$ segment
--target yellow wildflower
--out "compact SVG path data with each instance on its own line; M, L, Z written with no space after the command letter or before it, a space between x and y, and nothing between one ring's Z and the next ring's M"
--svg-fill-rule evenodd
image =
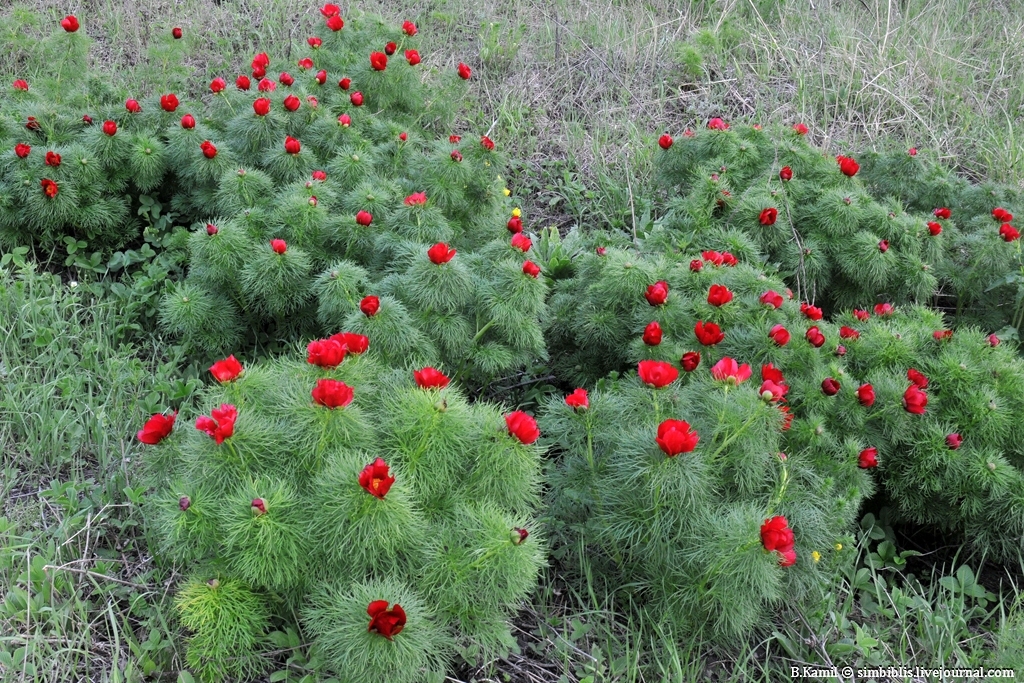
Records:
M512 213L513 217L517 218L521 216L521 211L519 207L513 209Z
M817 551L816 550L811 553L813 561L817 564L819 562L821 558L821 554Z

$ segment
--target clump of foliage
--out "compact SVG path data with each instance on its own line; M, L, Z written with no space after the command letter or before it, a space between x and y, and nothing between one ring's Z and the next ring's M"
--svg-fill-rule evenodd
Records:
M349 333L309 344L307 364L286 358L244 368L231 356L210 367L219 382L205 393L193 428L173 413L155 414L137 436L152 447L145 460L156 487L149 509L162 556L188 567L193 578L179 590L177 605L190 633L188 664L207 681L246 676L266 666L267 632L273 618L304 627L326 668L349 680L420 680L443 671L457 643L484 653L505 651L514 645L506 621L534 585L545 557L544 541L534 517L539 501L541 462L535 421L520 411L503 415L498 406L470 403L445 375L430 366L414 372L388 370L367 353L368 338Z

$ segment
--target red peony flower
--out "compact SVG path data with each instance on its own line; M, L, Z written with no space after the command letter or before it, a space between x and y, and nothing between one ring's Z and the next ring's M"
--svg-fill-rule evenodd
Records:
M761 380L765 382L771 381L783 387L788 392L788 388L785 384L785 377L781 374L783 372L770 363L761 367Z
M307 42L311 48L315 49L319 49L322 45L322 39L318 37L312 36L307 38Z
M140 113L142 110L140 105L137 100L133 99L128 99L125 104L126 110L132 113Z
M251 501L251 511L254 516L258 517L267 514L267 508L265 500L261 498L256 498Z
M384 71L387 66L387 55L381 52L372 52L370 55L370 64L373 70L378 71Z
M427 200L425 192L421 192L417 193L414 193L406 197L404 201L405 205L410 206L422 206L426 204Z
M388 42L385 46L384 51L387 56L393 56L397 49L397 46L395 42Z
M279 76L279 82L287 87L289 87L294 84L294 78L290 74L286 72L282 72Z
M321 14L325 17L330 17L334 16L339 15L341 10L339 6L334 4L328 3L323 6L320 10Z
M407 61L410 66L415 66L421 64L421 57L418 51L414 49L410 49L405 51L405 57Z
M507 229L512 233L518 233L522 232L523 228L522 221L520 217L513 216L513 217L509 219L506 225Z
M30 154L31 148L29 145L23 143L19 143L15 145L14 151L17 157L24 159Z
M773 326L768 334L769 338L778 346L785 346L790 341L791 336L787 329L782 324L777 324Z
M253 108L256 115L261 116L265 116L270 112L271 102L268 98L261 97L255 100L253 104Z
M325 181L327 177L326 171L320 170L314 170L312 173L312 179L318 181Z
M998 207L993 209L991 213L993 218L998 222L1003 223L1007 223L1012 222L1014 216L1003 208Z
M354 397L354 392L353 388L340 381L332 379L319 379L316 384L311 393L312 398L315 404L324 406L330 409L334 409L347 406L351 403Z
M378 457L372 464L368 464L361 472L358 479L360 486L369 493L375 497L382 500L386 495L395 481L394 477L390 475L388 465L382 458Z
M364 210L361 210L356 214L355 219L357 223L362 226L368 226L372 223L373 217L370 213Z
M951 210L946 207L941 207L933 210L933 214L936 218L943 219L950 219L951 215Z
M301 149L301 145L300 141L290 136L286 136L286 139L284 144L285 150L288 154L296 155L300 153Z
M170 415L160 414L155 414L146 422L141 430L137 432L137 438L142 442L148 445L154 445L158 444L171 433L177 416L177 411Z
M848 177L854 176L859 170L859 164L854 159L840 155L836 157L841 172Z
M522 444L527 445L533 444L539 437L540 433L535 419L529 415L521 411L516 411L504 416L509 434L519 440Z
M463 63L460 63L457 68L457 72L460 78L464 80L469 80L471 76L471 71L470 67Z
M860 333L856 330L847 326L842 326L840 329L839 335L841 339L859 339Z
M683 453L693 452L699 441L699 436L687 421L670 419L664 421L658 426L657 435L655 440L660 449L670 458Z
M885 253L889 248L889 241L885 239L879 240L878 247L880 252Z
M877 467L877 457L878 451L876 447L871 447L863 450L859 453L858 460L858 467L862 469L868 469Z
M866 321L870 318L870 314L866 310L858 309L854 309L853 312L854 317L861 321Z
M330 17L326 21L326 26L333 32L337 32L341 30L344 26L344 21L339 15L335 15Z
M710 263L715 266L722 266L724 263L724 255L717 251L703 251L702 256L703 260Z
M915 385L911 385L905 392L903 398L903 404L906 411L915 414L923 414L927 405L928 399L927 394Z
M437 243L428 250L427 254L431 262L437 265L448 263L457 254L456 250L452 249L445 243Z
M524 274L526 274L534 278L537 278L541 272L540 267L528 260L524 262L522 269Z
M460 150L453 150L450 154L450 156L453 161L460 162L463 160L463 157L459 151Z
M252 71L265 71L268 66L269 68L270 60L267 53L260 53L255 55L251 63ZM255 77L261 78L263 74Z
M705 323L702 321L698 321L694 329L695 335L702 345L707 346L712 346L721 342L725 336L718 325L712 322Z
M963 439L959 433L951 433L946 436L945 441L948 448L952 450L956 450L960 448L962 444Z
M693 259L690 263L690 268L691 272L699 272L703 267L703 261L698 259Z
M1019 239L1020 235L1019 231L1009 224L1002 224L999 230L999 234L1005 242L1012 242Z
M439 389L448 386L450 379L438 370L432 367L426 367L420 370L414 371L414 379L419 388L424 389Z
M528 252L532 246L532 242L529 237L522 233L518 233L513 235L510 242L512 246L524 252Z
M214 439L217 445L222 444L224 440L231 437L234 432L234 425L237 419L238 412L235 406L230 404L223 404L218 408L213 409L211 413L212 417L204 416L197 418L195 425L197 430L205 432Z
M361 312L368 317L372 317L377 313L380 307L379 297L372 295L368 295L361 300L359 307Z
M645 328L642 339L645 344L649 346L655 346L660 345L662 338L662 331L658 321L652 321Z
M273 81L267 78L262 78L258 84L257 89L261 92L273 92L276 88L277 84Z
M177 40L182 38L183 34L181 27L173 27L172 30L172 37Z
M351 84L351 78L343 78L339 80L339 87L343 90L348 90Z
M791 427L794 417L794 416L790 411L788 406L782 405L778 405L779 410L783 416L783 420L781 430L784 431L788 431Z
M79 21L77 19L74 15L67 15L60 23L61 27L68 33L75 33L80 27Z
M730 126L722 119L717 117L710 119L708 124L708 128L714 130L718 130L722 131L727 130Z
M874 311L875 315L885 317L893 314L894 310L893 306L889 303L882 303L874 305Z
M210 89L212 93L216 94L222 92L227 86L225 79L221 77L216 77L211 81L210 85Z
M53 199L59 192L57 183L50 179L45 178L42 179L40 184L43 190L43 192L48 198Z
M646 360L638 362L638 375L642 383L657 389L662 388L675 381L678 377L678 370L670 364L663 361Z
M345 332L341 332L331 336L330 339L336 341L342 345L348 353L359 355L367 351L369 346L369 337L357 333Z
M494 143L488 136L484 135L481 138L480 143L483 148L488 151L493 151L495 147Z
M912 147L908 149L908 155L912 157L914 157L917 155L918 151L915 147Z
M668 133L661 135L658 141L659 146L664 150L670 149L673 144L673 139Z
M209 140L205 140L200 146L203 154L207 159L212 159L216 157L218 151L215 145L212 144Z
M314 64L313 60L308 57L298 60L297 64L301 69L306 70L313 68Z
M825 342L825 337L817 326L813 326L807 330L805 337L810 344L819 349Z
M28 116L25 126L26 130L37 131L41 131L41 127L38 122L34 116Z
M53 167L59 167L61 164L61 155L58 154L52 151L47 151L45 157L45 165Z
M910 368L907 373L908 380L909 380L920 389L925 389L928 387L929 381L924 375L914 368Z
M401 142L406 142L408 138L407 133L405 132L401 132L398 137Z
M730 302L733 298L733 294L727 287L718 284L714 284L710 287L707 299L708 303L716 307L720 307Z
M296 96L290 93L283 101L283 105L285 109L291 112L297 111L301 105L301 100Z
M870 407L874 404L876 396L872 384L863 384L857 389L858 399L861 404L866 407Z
M933 331L933 338L938 341L941 341L951 339L953 334L953 330L949 329L945 329L941 330Z
M680 363L685 372L693 372L699 365L701 360L701 356L699 352L691 352L683 353Z
M778 210L773 207L769 207L762 210L759 217L760 224L764 226L770 226L775 224L778 216Z
M371 620L368 630L383 636L390 641L404 628L407 620L404 610L396 603L392 609L388 610L388 602L384 600L379 600L370 603L367 610Z
M802 136L808 134L808 129L806 125L802 123L798 123L793 125L793 130L798 134Z
M190 114L185 114L181 119L180 124L183 129L194 129L196 124L194 116Z
M758 297L761 304L777 309L781 308L784 302L783 297L778 293L773 290L769 290Z
M565 403L576 411L588 409L589 407L589 402L588 395L585 389L581 388L578 388L565 398Z
M106 120L103 124L102 129L104 134L108 136L112 136L116 134L117 130L117 126L116 122L110 120Z
M810 320L817 321L822 319L822 309L805 303L801 303L800 308L801 312Z
M599 246L595 248L595 253L600 257L602 257L606 255L607 251L607 249L603 246Z
M314 340L307 345L307 363L325 368L334 368L341 364L344 359L346 348L344 344L338 340L333 338L328 339Z
M942 233L942 228L940 224L936 222L932 221L927 223L928 230L931 236L936 236Z
M718 381L723 381L734 386L746 381L751 375L751 367L747 364L740 365L733 359L728 357L724 357L711 368L710 372L713 378Z
M15 90L26 91L26 93L29 89L28 82L23 79L18 79L13 82L12 86Z
M991 334L988 338L989 343L991 347L995 347L999 345L1000 341L999 337L995 334Z
M669 288L667 281L661 280L652 285L649 285L644 296L651 306L656 306L664 304L667 299Z
M232 355L224 359L220 360L215 363L208 369L217 381L223 384L234 380L242 374L243 370L243 365Z
M778 552L781 556L779 562L782 567L790 566L796 563L795 538L786 518L782 516L776 516L766 520L761 526L760 533L763 546L767 552Z
M771 380L764 380L758 391L765 402L778 402L783 400L788 390L788 386L778 384Z
M351 117L347 114L341 114L338 118L339 125L343 127L349 127L351 124Z
M792 179L793 175L792 169L788 166L784 166L779 172L779 176L782 181L788 181Z
M361 92L358 91L353 93L350 97L351 104L354 106L359 107L363 105L364 98Z
M411 37L416 35L418 31L416 25L411 21L407 20L403 22L402 29L406 35Z
M217 226L213 224L208 223L206 226L206 231L209 237L218 234L219 230Z
M833 396L838 393L841 387L839 382L833 378L829 377L822 381L821 387L824 394L828 396Z

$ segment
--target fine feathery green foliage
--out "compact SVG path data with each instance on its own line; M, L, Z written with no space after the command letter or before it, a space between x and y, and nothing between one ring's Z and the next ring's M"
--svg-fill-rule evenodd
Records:
M163 555L192 567L193 578L177 597L183 623L192 633L187 662L206 681L238 676L267 663L258 656L267 649L268 613L290 622L296 613L328 667L347 680L421 680L428 673L442 674L456 644L471 644L484 652L504 652L514 645L506 621L534 587L545 558L544 537L534 518L539 503L540 451L531 436L505 420L496 406L469 403L458 389L384 367L366 351L312 364L316 347L334 340L311 343L309 364L284 359L240 368L228 359L213 366L222 382L205 393L195 429L170 420L158 415L146 427L155 437L145 460L156 489L149 515ZM377 599L400 605L409 621L392 635L377 629L367 611Z

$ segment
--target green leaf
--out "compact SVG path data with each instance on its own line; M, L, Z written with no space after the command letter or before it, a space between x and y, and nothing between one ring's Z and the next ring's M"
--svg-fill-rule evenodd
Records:
M177 683L195 683L193 676L187 671L183 671L185 670L179 672L177 679Z

